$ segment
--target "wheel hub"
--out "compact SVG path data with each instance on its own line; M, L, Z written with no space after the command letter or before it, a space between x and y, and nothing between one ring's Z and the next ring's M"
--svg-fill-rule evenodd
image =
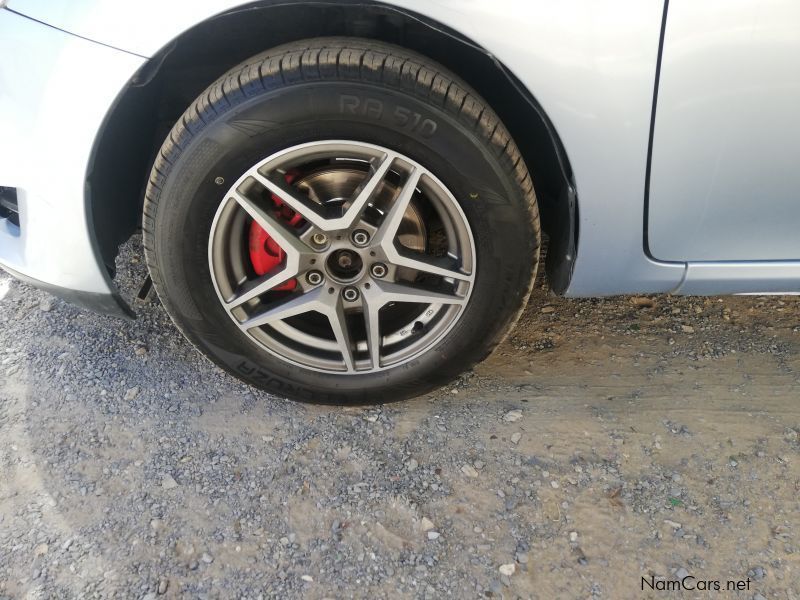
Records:
M363 261L359 254L352 250L348 249L341 249L330 253L326 262L327 269L331 276L335 279L348 282L357 278L363 272Z

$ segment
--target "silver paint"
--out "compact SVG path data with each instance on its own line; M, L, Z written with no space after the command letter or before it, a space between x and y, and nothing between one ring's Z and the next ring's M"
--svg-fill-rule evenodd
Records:
M722 279L727 291L770 291L787 284L784 268L763 260L740 271L699 267L683 262L725 258L744 260L798 258L798 243L786 234L800 219L799 202L788 202L798 181L797 170L779 168L798 153L789 136L798 121L781 115L788 102L774 97L796 94L797 58L797 4L791 0L672 0L656 131L651 200L651 247L661 262L648 258L643 245L645 172L663 2L655 0L529 0L393 0L388 3L445 24L493 54L531 91L552 121L573 167L579 202L579 243L573 279L567 293L572 296L681 290L699 294L718 289ZM0 261L45 281L89 291L108 292L111 285L89 241L84 196L85 172L96 134L116 95L144 60L186 30L220 12L245 5L239 0L197 0L193 2L89 0L10 0L12 9L106 45L93 44L3 11L0 18L0 82L15 81L13 94L0 97L0 125L6 140L0 155L0 185L20 185L23 204L40 232L29 231L26 242L0 236ZM742 85L719 90L734 62ZM783 81L774 62L794 70ZM80 89L81 104L63 90ZM739 115L749 118L734 128L729 120ZM738 155L718 153L726 147L743 149ZM44 243L45 238L60 248L54 255ZM784 38L767 43L770 32L779 32ZM720 51L730 47L744 62ZM751 44L731 47L725 38ZM50 165L47 177L41 176L41 164ZM745 138L753 147L740 146Z
M650 195L649 228L650 250L655 258L676 261L759 261L800 259L800 117L800 3L795 0L670 0L666 31L655 130ZM764 277L750 279L758 288L773 271L766 268ZM689 278L700 276L700 271L690 268ZM762 266L754 263L748 272L756 273ZM702 268L704 278L712 274Z

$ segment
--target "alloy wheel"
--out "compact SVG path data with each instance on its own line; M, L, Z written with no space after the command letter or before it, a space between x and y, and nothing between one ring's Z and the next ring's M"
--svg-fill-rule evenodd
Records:
M264 350L288 362L323 372L350 374L374 372L402 364L432 348L463 317L475 279L476 255L472 233L463 211L446 186L422 165L395 151L367 143L337 140L307 143L277 152L247 170L224 195L210 229L208 253L211 276L220 302L239 329Z

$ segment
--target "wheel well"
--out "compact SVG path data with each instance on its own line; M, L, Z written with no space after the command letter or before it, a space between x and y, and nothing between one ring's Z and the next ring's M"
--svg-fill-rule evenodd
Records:
M549 238L547 271L556 292L566 289L574 262L577 232L576 201L569 162L556 132L538 103L510 71L485 50L441 24L409 12L380 4L347 1L325 2L300 0L281 4L258 3L217 15L180 35L143 65L120 95L98 136L87 176L87 201L91 228L103 260L112 275L119 245L129 238L140 224L143 194L155 154L176 120L203 90L231 67L270 47L297 40L323 36L354 36L392 43L418 52L446 66L478 91L501 118L517 144L533 178L544 229Z

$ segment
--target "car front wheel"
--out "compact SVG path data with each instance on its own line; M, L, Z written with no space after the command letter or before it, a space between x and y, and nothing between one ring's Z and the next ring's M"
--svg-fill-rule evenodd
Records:
M357 39L314 39L275 48L238 65L206 90L177 122L160 151L147 188L143 226L148 265L163 305L188 339L217 364L252 384L292 399L333 403L386 401L418 395L445 383L487 355L509 330L526 301L537 267L539 240L538 212L530 178L514 143L498 118L476 93L441 66L398 47Z

